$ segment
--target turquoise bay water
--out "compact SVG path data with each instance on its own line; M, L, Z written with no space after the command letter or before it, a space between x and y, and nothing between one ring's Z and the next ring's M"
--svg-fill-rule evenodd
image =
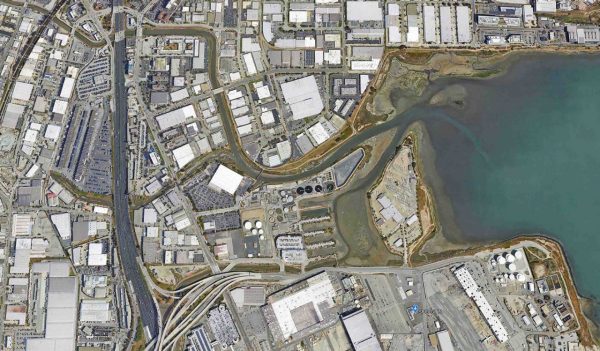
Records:
M442 182L433 188L437 198L447 198L449 204L440 206L441 221L450 237L481 241L509 238L518 234L543 233L559 240L566 250L579 291L585 296L600 297L600 56L557 56L544 55L517 59L507 73L501 77L483 81L453 81L467 88L468 96L464 109L419 108L408 113L422 115L436 154L436 172Z

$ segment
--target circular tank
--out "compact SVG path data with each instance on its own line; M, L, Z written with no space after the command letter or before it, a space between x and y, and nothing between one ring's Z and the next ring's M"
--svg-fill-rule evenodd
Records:
M245 221L244 224L244 228L247 230L251 230L252 228L252 223L249 221Z
M296 190L297 194L300 195L304 194L304 188L302 187L298 187Z
M522 274L517 274L517 280L520 282L525 282L525 280L526 280L524 275Z
M263 225L261 221L260 220L256 220L254 224L256 228L261 229Z
M515 256L511 254L507 254L506 257L506 261L510 263L514 262L515 260Z
M263 229L259 229L258 232L261 236L264 234L264 230Z
M323 188L321 185L316 185L315 187L315 191L318 192L322 192Z
M305 193L309 194L312 193L313 189L312 186L309 185L304 188L305 192Z
M514 250L513 253L513 254L516 259L517 260L521 260L523 258L523 254L522 252L518 250Z
M497 262L502 265L506 263L506 259L504 257L500 256L498 256Z
M255 228L251 230L252 235L257 235L258 234L258 230Z
M508 266L508 269L512 272L516 271L516 265L514 263L510 263Z

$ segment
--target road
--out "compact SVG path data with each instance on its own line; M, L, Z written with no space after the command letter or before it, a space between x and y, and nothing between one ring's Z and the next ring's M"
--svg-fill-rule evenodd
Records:
M132 230L131 220L129 214L128 189L127 132L127 91L125 85L125 79L126 43L123 35L115 35L113 71L114 81L114 103L113 126L114 139L113 148L113 172L114 180L113 203L118 251L121 264L138 308L144 328L147 342L155 339L159 331L159 318L153 298L145 281L140 267L137 262L138 254L135 237ZM115 0L113 3L115 27L115 33L123 32L125 23L125 14L116 10L122 6L122 0Z

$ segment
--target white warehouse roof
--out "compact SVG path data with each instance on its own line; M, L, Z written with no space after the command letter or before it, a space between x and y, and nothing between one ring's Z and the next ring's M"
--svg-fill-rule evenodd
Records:
M196 113L194 108L191 104L155 117L161 131L172 127L185 122L187 118L197 118Z
M456 6L456 17L458 40L459 43L468 43L472 41L471 34L471 29L470 22L471 18L470 13L470 8L467 6Z
M73 78L69 77L64 77L60 93L60 97L63 98L68 99L71 97L74 87L75 80Z
M179 167L180 170L182 168L194 159L194 154L190 144L186 144L172 151L172 152L178 167Z
M54 102L52 112L55 113L63 115L66 113L68 106L68 102L63 100L56 99Z
M347 7L347 21L357 21L361 22L366 21L383 21L383 13L378 1L347 1L346 5Z
M347 333L350 338L355 351L383 351L377 339L377 336L364 310L360 310L342 318L343 323Z
M28 83L22 82L17 81L15 84L14 89L12 93L12 98L20 100L27 101L30 99L33 89L33 85Z
M315 76L311 75L303 78L281 84L281 88L286 102L291 108L294 120L297 120L316 115L322 111L324 107L316 80Z
M72 235L70 213L66 212L68 213L53 214L49 217L55 226L62 240L70 240Z
M234 195L238 188L241 183L243 176L237 173L223 165L219 165L215 173L211 179L209 185L213 186L226 192L232 195Z

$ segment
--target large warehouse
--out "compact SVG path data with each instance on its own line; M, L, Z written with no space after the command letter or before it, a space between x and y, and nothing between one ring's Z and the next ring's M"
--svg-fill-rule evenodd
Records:
M377 338L377 336L371 324L365 311L363 310L359 310L349 315L342 317L342 321L355 351L382 351L382 349Z
M316 80L315 75L309 76L281 84L281 88L286 102L290 107L293 116L293 120L298 120L319 114L323 110L324 106Z

